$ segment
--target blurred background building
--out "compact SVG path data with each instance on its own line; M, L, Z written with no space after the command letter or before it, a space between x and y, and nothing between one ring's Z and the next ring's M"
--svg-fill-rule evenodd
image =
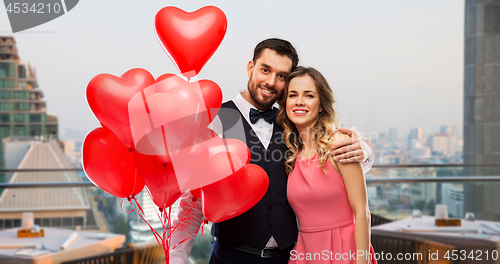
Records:
M42 171L46 169L74 169L63 150L65 145L58 139L58 120L56 116L47 113L46 102L42 100L43 92L38 87L36 72L28 62L20 60L14 37L0 36L0 169L31 169L36 171L17 171L0 173L0 182L6 182L14 184L31 183L80 182L83 178L75 171ZM4 229L21 226L22 212L34 212L35 223L43 227L56 227L90 229L107 231L107 223L87 188L76 187L70 188L18 188L0 189L0 229ZM74 152L81 149L81 143L68 147Z
M20 60L14 37L0 36L0 156L0 169L5 168L3 146L1 142L2 139L10 136L21 137L58 138L58 120L56 116L47 113L46 108L46 102L42 100L43 96L43 92L39 89L35 70L31 68L30 63ZM4 182L6 177L0 174L0 182Z
M467 0L465 10L465 30L464 39L465 43L464 64L464 164L500 164L500 0L490 1ZM500 220L500 207L494 205L500 198L500 182L490 184L465 184L464 193L464 210L474 212L479 218ZM485 175L485 173L493 173L491 168L472 168L467 171L472 175Z

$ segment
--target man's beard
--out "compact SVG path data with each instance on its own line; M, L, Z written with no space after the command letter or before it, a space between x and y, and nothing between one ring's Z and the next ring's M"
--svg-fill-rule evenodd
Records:
M266 110L271 108L276 101L277 100L272 100L268 102L263 101L259 100L258 93L259 87L251 81L251 77L247 85L247 89L249 90L250 96L252 99L257 105L259 109L264 109ZM274 88L272 89L267 86L264 85L264 88L268 89L270 91L276 92Z

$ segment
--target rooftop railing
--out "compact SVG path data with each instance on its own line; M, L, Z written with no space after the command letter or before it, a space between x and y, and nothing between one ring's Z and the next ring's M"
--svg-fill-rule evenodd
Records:
M415 209L421 210L422 215L434 215L434 204L448 204L450 217L463 218L465 212L473 211L477 220L489 220L500 221L500 204L495 202L500 200L500 164L412 164L410 165L375 165L366 176L368 198L372 215L379 215L389 219L399 219L410 217ZM63 188L76 187L80 188L89 194L93 209L88 212L94 216L95 223L87 224L87 228L106 225L107 231L127 235L127 242L136 243L149 238L150 231L146 228L144 232L138 232L132 227L142 225L142 221L135 212L126 214L130 209L125 202L121 208L121 199L113 197L97 188L84 176L82 168L70 169L8 169L0 170L0 174L11 175L15 173L64 172L79 172L81 181L75 182L42 182L0 183L0 189L33 188ZM199 252L191 256L201 264L210 252L210 235L205 235L196 239L193 252ZM39 219L40 223L51 224L61 222L57 219ZM73 228L73 226L62 226L62 228ZM12 218L12 228L14 222Z

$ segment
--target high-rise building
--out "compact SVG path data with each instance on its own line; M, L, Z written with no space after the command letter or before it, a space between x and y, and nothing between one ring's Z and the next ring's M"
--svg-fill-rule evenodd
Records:
M388 142L388 138L387 133L383 132L382 132L378 134L377 143L378 148L383 148Z
M451 133L450 132L446 132L444 133L435 134L430 138L431 142L430 145L432 152L440 153L440 154L445 156L449 155L453 155L455 152L456 137ZM447 131L449 130L444 130Z
M416 140L420 142L423 138L422 127L415 127L417 128L410 129L410 132L408 136L408 145L411 149L412 140Z
M452 127L447 125L441 125L440 128L439 133L443 134L444 133L451 133L452 131Z
M421 142L415 139L413 139L410 146L411 153L411 157L412 161L420 162L425 161L429 162L427 161L430 157L430 149L422 144Z
M500 0L481 1L477 0L467 0L465 11L465 47L464 92L464 162L469 163L476 163L483 164L500 163L500 77L500 41L500 27L498 26L500 14Z
M477 0L465 0L465 30L464 39L465 43L464 60L464 148L463 155L465 164L500 164L500 46L500 29L499 25L500 11L500 0L491 0L487 1ZM500 183L476 184L467 182L464 186L464 210L476 213L477 219L492 220L500 220L500 208L494 205L500 198ZM467 176L495 175L499 174L498 167L477 167L465 169Z
M21 137L58 138L58 120L56 116L47 114L46 109L46 103L42 100L43 96L43 92L39 89L36 74L28 62L20 60L14 37L0 36L0 156L0 169L5 168L4 153L1 143L2 139L10 136ZM0 179L1 183L6 179Z
M392 143L397 143L398 139L397 130L396 128L389 128L389 142Z
M449 214L456 218L461 218L464 216L463 207L464 202L463 199L464 193L463 184L443 183L442 186L442 204L447 205Z

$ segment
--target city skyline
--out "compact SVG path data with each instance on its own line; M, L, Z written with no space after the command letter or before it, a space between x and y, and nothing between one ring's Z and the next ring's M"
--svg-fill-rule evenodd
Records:
M299 64L315 67L325 75L333 88L337 102L336 106L344 126L354 126L364 133L387 131L391 126L398 129L400 139L405 137L411 128L421 126L425 134L437 132L441 125L463 126L463 53L464 3L460 1L420 1L416 3L358 1L347 3L340 1L314 1L307 5L286 4L282 1L242 3L235 4L228 1L195 1L191 2L171 1L167 3L123 1L84 1L61 18L24 32L11 34L6 12L0 12L0 34L15 36L22 59L36 67L40 86L45 92L49 113L56 113L59 118L61 135L68 129L77 129L86 134L99 125L87 105L85 95L86 86L93 77L104 72L119 76L129 69L139 67L148 70L156 77L164 73L177 73L176 69L159 44L153 30L154 15L164 6L173 5L188 11L194 11L206 5L216 5L224 11L228 19L228 30L225 38L218 50L200 73L197 79L210 79L218 83L224 94L224 100L232 99L238 91L247 87L246 64L251 58L253 48L260 40L270 37L280 37L290 40L297 49L301 60ZM119 3L119 14L111 14Z

